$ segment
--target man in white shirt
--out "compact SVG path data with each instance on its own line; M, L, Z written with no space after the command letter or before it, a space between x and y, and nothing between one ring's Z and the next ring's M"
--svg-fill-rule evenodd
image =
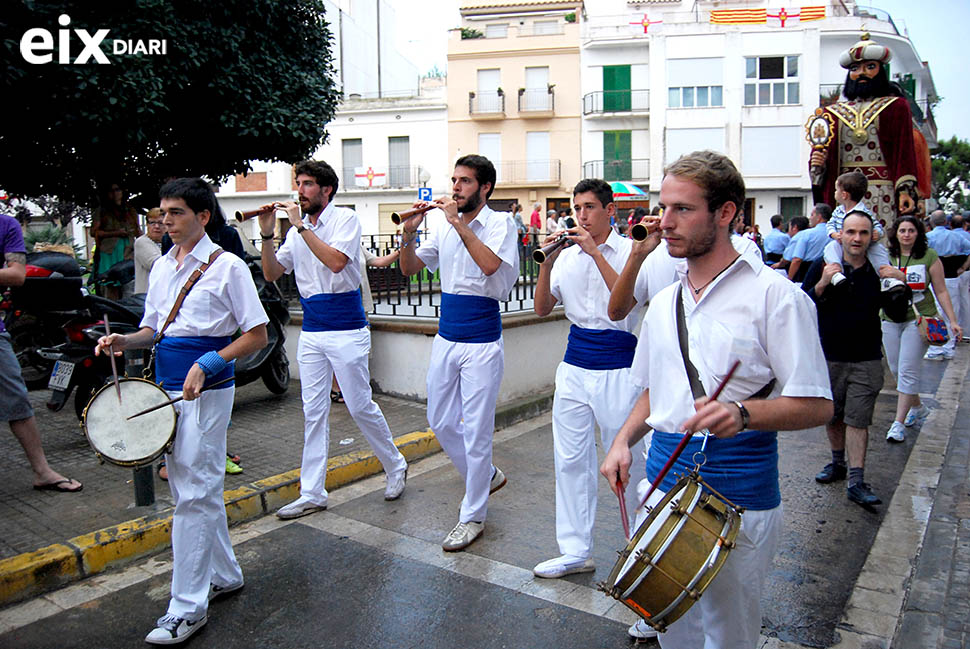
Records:
M278 252L273 250L275 211L268 210L259 216L262 245L262 268L266 281L274 281L285 273L294 272L303 310L303 323L298 348L305 426L305 441L301 467L301 495L297 500L280 508L276 515L282 519L297 518L326 508L328 496L325 486L329 445L330 392L334 374L338 379L348 411L374 451L387 476L384 500L395 500L404 492L408 464L395 445L388 425L380 408L373 399L368 364L370 334L361 299L361 226L354 210L334 206L332 199L338 187L338 177L330 165L322 161L303 161L294 170L300 200L276 204L285 211L292 226Z
M571 325L567 349L556 373L552 423L556 482L556 535L561 555L538 564L533 571L537 577L558 578L570 574L593 571L595 567L591 558L593 526L597 502L597 459L595 427L599 425L602 448L608 449L640 392L631 381L629 373L637 340L633 332L639 320L640 309L636 309L620 322L612 322L606 314L611 289L630 254L632 241L617 234L610 225L616 211L611 186L601 179L584 179L573 188L573 200L579 225L562 233L575 244L553 252L540 267L535 293L535 313L541 317L548 315L558 303L562 303Z
M180 178L165 184L160 190L161 210L174 247L155 264L151 273L141 329L134 334L101 337L95 353L120 353L125 349L151 347L188 278L205 264L211 264L192 287L162 339L156 343L156 380L172 395L185 398L176 407L179 414L172 451L166 457L175 509L172 527L173 569L171 596L166 615L159 619L145 641L154 644L180 644L206 623L209 600L242 588L244 577L231 547L223 498L227 430L235 392L232 382L200 394L204 387L233 376L233 360L255 352L267 344L266 316L247 266L237 256L225 253L206 236L204 226L217 208L215 196L207 183L200 178ZM230 337L239 329L244 333L233 341Z
M424 214L418 214L402 224L401 271L407 276L426 268L441 271L441 310L438 333L434 339L427 380L429 425L466 483L458 523L442 542L444 551L462 551L483 533L489 495L507 482L503 473L492 465L492 442L497 397L504 369L504 347L501 332L500 300L507 300L518 275L517 232L510 213L493 211L485 204L495 186L496 170L486 157L471 154L457 159L452 179L453 195L433 202L445 213L445 221L428 232L417 251L413 245Z
M818 340L814 306L800 289L766 267L754 252L739 253L731 243L729 226L745 200L744 181L732 162L722 155L707 151L685 155L666 169L660 195L664 210L660 225L670 256L687 259L677 266L678 281L652 297L645 319L650 335L640 339L631 372L643 391L600 468L610 485L630 482L631 447L653 429L646 476L653 481L685 432L695 433L653 498L674 486L674 472L686 474L693 468L692 457L705 441L703 431L710 431L702 477L728 499L745 508L736 546L702 598L659 637L662 648L755 648L761 625L760 594L775 551L782 523L775 431L819 426L832 416L832 400L825 360ZM679 341L676 312L684 309L686 348L699 377L698 391L710 395L737 359L742 363L717 402L701 395L695 402Z
M161 242L165 232L164 227L162 213L160 208L152 208L146 216L146 233L135 240L134 247L135 281L134 294L146 293L148 289L148 278L152 266L161 255Z

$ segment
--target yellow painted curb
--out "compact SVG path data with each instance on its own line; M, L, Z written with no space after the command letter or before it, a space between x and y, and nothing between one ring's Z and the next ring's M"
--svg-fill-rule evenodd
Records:
M170 510L133 520L70 539L64 544L56 544L0 561L0 605L18 601L100 572L115 564L165 549L170 545L172 514ZM223 492L229 523L237 523L269 514L299 496L299 468L234 489ZM356 452L332 458L328 462L327 488L331 490L381 472L383 467L370 450ZM402 435L394 440L401 453L410 461L440 451L440 446L431 429Z
M0 602L7 602L21 599L56 588L79 578L79 569L77 555L74 549L63 544L55 544L9 558L0 561Z

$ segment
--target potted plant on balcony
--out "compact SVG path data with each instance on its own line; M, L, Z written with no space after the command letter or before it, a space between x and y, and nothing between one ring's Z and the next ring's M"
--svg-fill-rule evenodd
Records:
M564 18L566 23L572 23L576 22L576 14L575 12L572 12L565 14Z

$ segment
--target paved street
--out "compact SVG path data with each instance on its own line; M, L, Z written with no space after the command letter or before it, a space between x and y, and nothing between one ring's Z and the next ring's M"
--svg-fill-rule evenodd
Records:
M509 485L492 497L485 536L464 553L443 554L438 543L454 523L462 487L447 458L440 453L413 464L406 494L396 504L382 501L383 476L377 476L334 491L328 511L285 524L270 516L233 528L233 537L248 584L238 595L212 606L209 625L194 642L196 646L471 647L627 647L625 626L633 620L624 608L594 589L612 567L623 536L614 498L602 483L594 549L596 573L540 582L531 577L532 565L555 554L551 432L547 414L502 429L496 436L495 461L509 476ZM903 517L912 478L911 453L924 436L912 430L903 445L888 445L883 439L895 398L890 384L879 399L866 476L886 504L871 513L845 500L844 485L818 486L811 477L829 458L821 430L789 432L779 436L786 529L765 598L764 634L769 647L828 647L850 633L876 633L852 622L853 605L868 619L892 625L861 601L857 583L869 583L898 564L872 561L880 529L919 519L919 512ZM900 566L915 567L913 584L895 595L904 605L898 647L965 647L967 635L967 550L970 516L966 469L970 436L965 408L970 385L960 394L948 389L955 376L966 376L969 353L964 346L953 363L926 363L923 390L936 414L949 412L953 435L942 431L947 456L930 450L942 472L923 545L906 551L902 535L893 535ZM47 647L53 638L63 647L128 646L139 642L166 605L169 575L168 553L110 572L0 611L0 647ZM65 520L29 529L42 544L102 526L102 521L134 517L127 471L94 465L84 444L64 441L83 463L72 473L65 457L54 456L57 466L86 481L82 496L43 495L6 481L6 499L31 504L34 522L67 514ZM243 455L247 473L226 481L243 483L299 466L300 426L296 393L273 398L259 385L240 389L230 446ZM396 433L424 428L423 407L381 398ZM339 407L333 426L334 447L357 432ZM29 479L16 452L4 452L5 475ZM4 513L3 526L14 531L20 522ZM877 595L890 599L892 587L875 585ZM100 489L91 476L108 476ZM69 516L74 507L86 513Z

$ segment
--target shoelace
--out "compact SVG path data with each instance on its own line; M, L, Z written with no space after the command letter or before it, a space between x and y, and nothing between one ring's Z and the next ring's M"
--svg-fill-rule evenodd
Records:
M451 540L457 540L464 536L467 527L465 523L459 523L451 532L448 538Z
M183 619L172 614L166 614L157 620L156 626L163 628L170 631L178 626Z

